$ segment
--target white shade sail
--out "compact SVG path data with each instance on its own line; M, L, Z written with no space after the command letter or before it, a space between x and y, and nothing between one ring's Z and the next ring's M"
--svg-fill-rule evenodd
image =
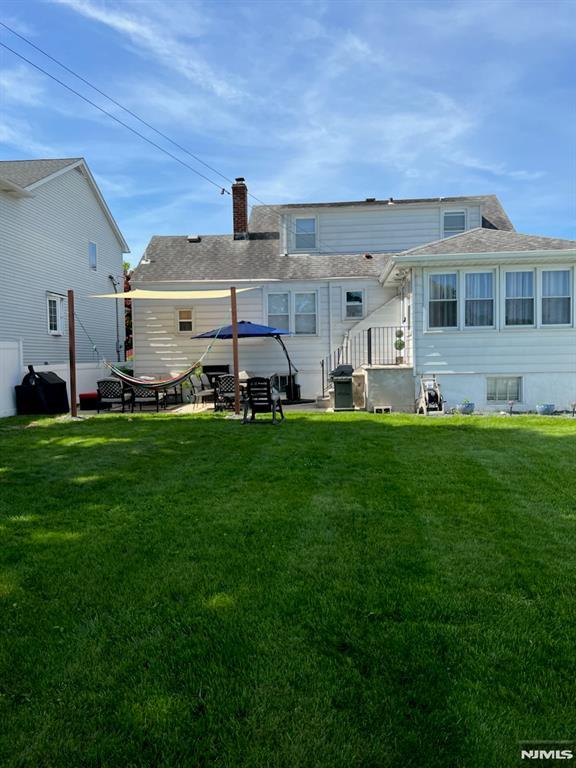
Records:
M152 290L138 289L128 292L94 295L91 298L133 299L162 300L169 300L173 301L184 300L196 300L209 299L230 298L230 288L225 289L176 291L166 290ZM237 288L235 293L239 294L254 289L254 286L249 288Z

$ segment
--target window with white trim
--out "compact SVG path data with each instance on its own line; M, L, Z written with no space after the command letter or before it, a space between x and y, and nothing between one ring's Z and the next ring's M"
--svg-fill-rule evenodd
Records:
M487 377L487 401L492 402L520 402L522 398L522 377Z
M569 325L571 322L571 270L544 270L542 273L542 315L541 319L542 325Z
M494 326L494 277L493 272L471 272L465 274L465 317L464 321L466 327L490 327Z
M458 324L458 277L457 273L446 273L442 274L431 274L429 277L429 299L428 326L431 328L456 328Z
M443 215L443 236L444 238L465 232L466 230L466 215L465 211L446 211Z
M294 244L296 250L312 250L316 249L316 218L296 218L294 221Z
M97 269L97 245L93 242L88 242L88 254L89 268L94 271L98 270Z
M535 322L534 303L534 273L531 269L530 271L510 271L505 273L505 322L506 326L533 326Z
M177 324L178 332L183 333L189 333L193 331L193 313L192 309L178 309L177 312Z
M63 317L63 310L64 298L57 294L47 294L47 329L49 334L54 335L62 335Z
M345 319L361 319L364 315L364 291L360 289L361 290L355 290L345 291Z
M294 294L294 332L298 335L315 335L317 332L317 297L316 292L299 292Z
M289 293L269 293L267 298L268 306L268 325L277 329L290 331Z

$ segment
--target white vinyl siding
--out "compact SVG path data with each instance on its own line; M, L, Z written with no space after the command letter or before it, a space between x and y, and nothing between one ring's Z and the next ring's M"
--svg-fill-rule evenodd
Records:
M571 270L542 270L542 311L541 319L542 325L570 325L572 314L571 310L572 296L571 284L572 280Z
M487 393L486 398L488 402L520 402L522 399L522 377L487 377Z
M267 324L272 327L282 330L290 331L290 313L289 309L290 301L289 293L269 293L267 298L268 308L268 315Z
M458 277L457 273L443 273L429 275L429 328L456 328L458 325Z
M514 271L505 272L505 326L535 326L535 298L534 291L535 283L533 270L525 271Z
M74 289L76 312L91 338L77 324L76 339L77 363L92 363L101 358L116 360L116 300L91 298L96 294L111 293L109 275L121 276L123 260L121 245L86 178L77 169L72 169L34 189L34 197L16 198L0 191L0 271L4 293L0 311L0 326L3 338L21 338L24 363L57 365L68 361L68 350L65 306L62 315L64 323L61 336L48 331L47 292L64 297L68 289ZM97 243L97 271L89 269L88 242ZM124 343L123 304L119 306L120 320L120 345ZM95 353L91 339L98 349Z
M192 309L178 309L177 312L177 329L179 333L189 333L193 331L193 313Z
M317 314L317 296L316 292L298 292L294 294L294 333L298 335L315 335L318 329Z

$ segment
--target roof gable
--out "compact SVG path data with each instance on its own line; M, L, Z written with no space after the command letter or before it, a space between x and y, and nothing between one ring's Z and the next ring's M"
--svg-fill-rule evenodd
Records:
M76 168L80 170L91 188L119 243L124 253L130 253L129 248L88 166L83 158L62 158L59 159L19 160L7 161L0 161L0 179L5 179L8 183L5 188L9 190L11 185L15 186L15 192L20 191L28 196L34 190L60 175Z
M576 241L564 239L523 234L515 232L482 228L475 228L466 232L405 251L398 255L401 259L404 256L426 256L514 252L568 250L576 250Z

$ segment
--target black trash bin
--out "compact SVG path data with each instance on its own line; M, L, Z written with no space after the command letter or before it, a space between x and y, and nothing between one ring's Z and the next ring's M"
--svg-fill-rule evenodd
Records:
M33 366L29 366L29 372L24 378L22 384L15 386L17 411L18 415L47 414L60 414L69 412L69 405L66 382L53 372L35 372Z

